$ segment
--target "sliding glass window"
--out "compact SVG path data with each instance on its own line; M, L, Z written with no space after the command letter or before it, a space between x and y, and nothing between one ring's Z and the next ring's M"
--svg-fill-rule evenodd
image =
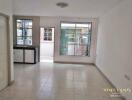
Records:
M81 56L90 56L90 50L91 42L92 26L92 22L84 23L68 23L62 22L61 25L61 34L60 41L61 39L60 50L60 54L63 55Z
M32 45L32 20L22 19L18 19L20 20L16 20L17 28L17 45Z

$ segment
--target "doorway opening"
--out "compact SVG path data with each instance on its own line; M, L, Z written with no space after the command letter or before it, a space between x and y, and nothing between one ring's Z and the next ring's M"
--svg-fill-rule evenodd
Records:
M53 27L41 27L40 30L40 62L53 62L54 54L54 34L55 28Z

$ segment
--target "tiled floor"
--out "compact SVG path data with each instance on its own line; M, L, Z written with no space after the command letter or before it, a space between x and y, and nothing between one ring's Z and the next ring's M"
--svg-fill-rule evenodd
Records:
M90 65L85 65L67 64L63 64L43 63L39 63L41 64L31 65L22 65L16 64L15 67L15 83L11 86L7 88L0 93L0 100L122 100L119 98L111 98L107 93L102 90L105 88L109 88L111 87L109 83L105 79L98 71L94 66Z
M48 57L44 56L40 56L40 62L52 62L53 64L53 57L52 57L48 56L50 57L46 56Z

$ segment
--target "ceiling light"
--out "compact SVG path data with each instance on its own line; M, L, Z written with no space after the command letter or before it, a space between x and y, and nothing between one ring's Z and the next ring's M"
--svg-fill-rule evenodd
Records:
M68 3L62 2L58 2L56 5L61 8L64 8L68 6Z

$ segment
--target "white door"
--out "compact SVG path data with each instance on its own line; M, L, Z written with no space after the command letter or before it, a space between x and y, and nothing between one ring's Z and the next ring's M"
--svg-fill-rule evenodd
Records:
M0 90L4 88L8 85L8 55L9 57L8 52L7 42L8 44L7 40L8 42L7 35L7 31L8 33L7 28L7 18L3 16L0 15Z

